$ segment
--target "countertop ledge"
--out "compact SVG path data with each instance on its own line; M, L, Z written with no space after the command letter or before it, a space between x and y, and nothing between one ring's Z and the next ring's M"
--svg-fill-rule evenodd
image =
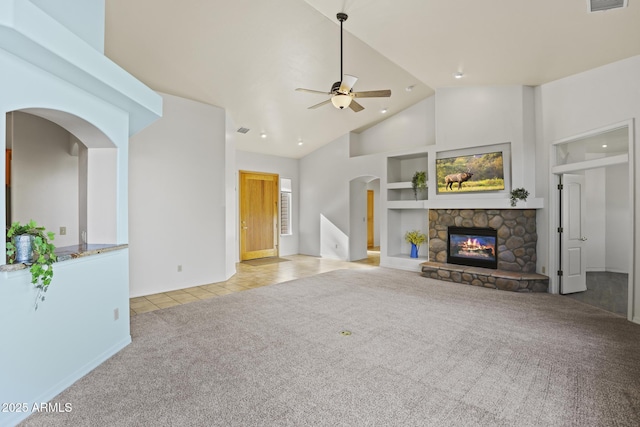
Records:
M79 258L98 254L128 248L128 244L122 244L118 245L110 244L89 244L87 245L75 245L56 248L57 262L65 261L71 259ZM0 272L5 272L16 271L28 268L29 265L22 263L17 264L10 264L0 265Z

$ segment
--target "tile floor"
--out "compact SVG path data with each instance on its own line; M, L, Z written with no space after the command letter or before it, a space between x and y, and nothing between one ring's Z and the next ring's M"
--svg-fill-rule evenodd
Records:
M338 269L351 268L369 268L379 265L380 256L379 248L368 251L368 258L357 262L348 262L302 255L282 257L288 261L256 266L240 263L236 265L237 273L228 280L223 282L209 284L173 291L130 299L130 316L143 313L205 299L214 298L232 293L309 276Z

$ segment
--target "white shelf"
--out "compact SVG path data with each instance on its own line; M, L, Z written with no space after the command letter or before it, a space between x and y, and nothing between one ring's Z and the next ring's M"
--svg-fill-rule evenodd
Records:
M441 199L431 200L409 200L387 201L387 209L542 209L544 206L544 199L540 198L528 199L527 202L518 202L515 207L511 207L509 199L495 198L463 198L449 199L445 197Z
M412 183L410 182L391 182L387 184L387 189L412 189Z
M525 202L519 201L514 208L510 204L510 199L506 198L457 198L443 196L434 199L426 200L414 203L422 203L424 209L542 209L544 206L544 199L540 198L530 198Z
M400 200L396 201L387 201L387 209L426 209L425 204L426 200L417 200L419 201L411 200Z
M387 183L387 189L390 190L400 190L409 189L413 190L413 187L411 182L390 182L392 183ZM425 189L421 189L420 191L425 191L429 186L427 181L425 184Z

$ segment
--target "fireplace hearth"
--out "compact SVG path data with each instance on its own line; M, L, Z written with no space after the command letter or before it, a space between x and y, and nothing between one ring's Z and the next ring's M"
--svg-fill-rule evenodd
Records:
M447 263L477 267L497 269L498 256L497 251L497 230L492 228L476 227L460 227L448 226L447 253Z

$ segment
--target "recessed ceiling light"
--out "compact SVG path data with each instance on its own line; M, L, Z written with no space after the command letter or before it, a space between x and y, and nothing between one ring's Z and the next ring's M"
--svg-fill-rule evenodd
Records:
M603 144L602 147L603 148L607 148L607 144Z
M298 141L298 145L300 146L303 145L303 140L300 138Z
M411 92L415 86L416 85L409 85L411 86L407 86L405 89L407 92Z
M453 74L454 78L459 79L460 79L465 75L461 72L457 72Z
M382 110L381 108L381 113L384 114L385 114L389 111L388 110L387 108L383 108Z
M263 139L267 138L267 134L264 132L263 131L260 135L262 139L263 137Z

